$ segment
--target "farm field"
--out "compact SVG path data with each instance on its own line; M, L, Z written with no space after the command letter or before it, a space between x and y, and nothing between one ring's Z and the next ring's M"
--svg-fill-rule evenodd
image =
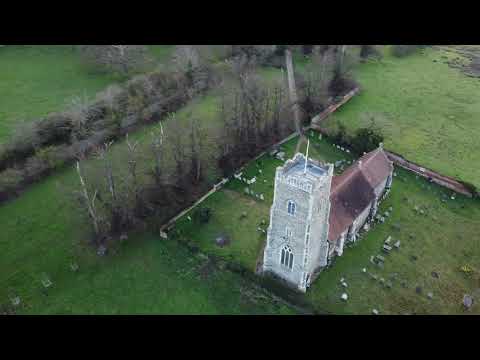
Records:
M38 292L39 275L45 272L54 279L61 277L68 269L69 262L73 259L86 257L89 251L83 246L91 234L86 219L80 217L73 203L71 193L78 185L77 175L74 168L70 166L56 172L40 182L32 185L16 199L3 204L0 208L0 222L2 226L2 237L0 237L0 304L7 301L9 292L13 290L35 303ZM215 134L219 124L216 117L218 98L218 92L214 90L204 96L193 101L176 114L176 121L184 121L193 113L201 120L204 126L211 134ZM125 157L123 142L119 142L110 149L116 163L122 163ZM148 126L131 135L131 141L147 142L152 128ZM206 143L211 142L206 157L210 157L215 150L214 137L210 136ZM214 180L218 175L211 171L206 174ZM90 166L97 160L91 159L86 161L86 167ZM121 276L120 272L112 272L110 276ZM132 239L132 246L137 242ZM97 275L101 278L108 275ZM67 296L69 291L65 289ZM52 309L56 306L52 303Z
M23 121L31 121L44 116L51 112L60 111L67 106L72 99L77 96L90 98L111 84L126 80L112 74L100 73L83 64L78 54L72 50L72 46L62 45L46 45L18 46L10 45L0 49L0 143L4 142L12 132L17 123ZM169 59L173 46L169 45L149 45L149 49L157 62L164 62Z
M392 206L392 214L384 224L378 224L357 243L346 249L342 257L337 258L333 267L321 273L307 293L306 298L318 311L342 314L370 314L375 307L381 314L449 314L464 313L461 303L464 294L480 294L480 270L477 265L480 259L480 242L478 236L480 229L480 202L456 194L451 200L452 193L415 176L401 169L397 169L391 192L379 209L382 213ZM235 179L222 190L209 197L201 206L210 208L213 214L209 224L202 225L188 220L187 215L176 223L174 232L206 252L234 261L253 271L267 236L256 228L267 228L269 220L269 209L272 201L274 172L281 162L267 155L255 163L251 163L244 172L247 178L257 176L257 182L250 187L257 193L265 194L265 202L244 194L245 184ZM312 158L333 162L343 159L351 160L350 155L336 149L325 140L319 141L316 135L311 138L310 154ZM385 255L381 253L382 244L388 236L401 241L401 248ZM380 254L386 258L384 269L370 263L370 256ZM228 236L231 244L220 248L214 243L218 235ZM296 139L282 146L288 157L293 155ZM460 269L466 265L473 270L469 275L463 273ZM350 296L346 303L339 298L344 291ZM348 284L346 291L339 283L342 276ZM471 312L480 313L479 305L475 304ZM376 276L378 280L373 280L368 273ZM258 172L257 164L263 173ZM427 298L431 291L432 299ZM366 267L367 273L361 271Z
M345 106L327 119L324 124L327 129L334 130L340 121L350 133L361 127L368 126L372 117L385 136L385 147L404 156L408 159L446 175L480 186L480 167L476 165L480 154L477 142L477 135L480 131L480 103L478 99L480 92L480 79L468 77L459 69L451 68L446 62L458 58L458 62L465 61L460 55L450 51L429 48L424 51L401 58L394 58L386 48L383 60L358 65L353 72L361 87L361 92Z

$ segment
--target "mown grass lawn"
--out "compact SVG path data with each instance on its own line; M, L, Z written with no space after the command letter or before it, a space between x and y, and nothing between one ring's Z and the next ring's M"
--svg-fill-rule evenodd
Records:
M461 304L464 294L474 294L480 297L480 237L480 201L456 195L451 199L452 193L415 176L401 169L397 169L391 193L381 207L382 213L391 206L394 210L385 223L377 225L352 247L345 250L344 255L336 260L334 266L322 273L307 293L306 297L317 310L343 314L370 314L374 308L385 314L447 314L464 313ZM203 250L240 263L253 271L266 237L256 228L269 226L269 211L273 194L273 182L275 169L281 162L266 155L256 163L251 163L244 172L248 177L257 176L257 182L251 187L257 193L265 194L265 201L255 199L243 192L247 185L237 180L231 182L201 205L212 209L213 215L211 220L206 226L188 220L187 216L193 217L193 212L180 219L175 228L186 238ZM319 141L316 134L311 137L310 153L312 157L333 163L341 159L351 160L350 155L336 149L325 139ZM386 261L382 269L370 263L370 256L380 254L383 242L390 234L394 241L401 240L400 248L385 255ZM215 237L223 233L230 237L231 245L220 248L215 244ZM282 146L288 157L293 155L296 138ZM465 265L473 267L473 275L466 275L459 269ZM392 289L382 285L380 278L392 282ZM344 302L339 298L344 291L350 296L348 302ZM345 290L339 282L343 276L349 287ZM478 301L471 312L480 313ZM377 276L377 281L370 278L368 272ZM416 287L421 287L421 294L417 294ZM242 218L242 212L247 212L247 218ZM438 278L432 277L432 272L437 272ZM427 296L429 291L433 296L431 300ZM416 206L424 215L414 210ZM367 273L362 272L363 267L367 269Z
M6 141L11 134L15 125L21 121L31 121L42 117L51 112L60 111L66 107L73 98L77 96L91 98L97 93L113 83L126 80L118 76L111 74L98 72L83 63L77 51L73 50L72 46L62 45L8 45L0 49L0 143ZM173 49L173 45L149 45L149 49L157 62L167 62Z
M452 176L480 187L480 168L477 163L480 156L477 138L480 133L480 103L477 99L480 95L480 79L467 77L460 70L449 67L445 61L458 56L450 52L430 48L403 58L396 58L390 55L387 48L383 60L358 65L353 72L361 87L361 92L326 121L325 126L333 130L340 121L346 126L349 132L364 126L368 126L372 117L385 136L385 147L404 156L408 159L446 175Z

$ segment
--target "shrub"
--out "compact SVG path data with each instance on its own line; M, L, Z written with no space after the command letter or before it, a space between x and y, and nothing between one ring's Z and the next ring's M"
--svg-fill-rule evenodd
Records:
M393 56L400 57L404 57L413 53L417 51L422 46L416 45L392 45L391 51Z
M356 131L354 136L351 140L351 147L356 153L361 155L365 152L369 152L377 148L383 140L383 137L379 130L375 128L372 119L372 124L366 128L361 128Z
M379 58L381 57L381 53L378 50L374 45L361 45L360 54L360 58L362 59L366 59L372 57Z
M14 168L10 168L0 173L0 193L7 193L20 187L20 186L24 179L24 175L22 171Z
M200 224L205 224L209 222L211 218L212 214L212 212L210 208L206 207L202 207L195 212L193 216L194 216L194 220Z

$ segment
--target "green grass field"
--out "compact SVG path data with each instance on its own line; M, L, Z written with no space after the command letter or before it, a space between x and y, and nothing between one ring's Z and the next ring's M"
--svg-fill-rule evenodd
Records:
M385 147L404 156L408 159L439 172L480 186L480 168L477 164L480 153L477 143L477 137L480 132L480 103L477 99L480 95L480 79L465 76L460 70L449 67L445 62L453 57L458 57L454 53L435 49L428 49L423 52L402 58L395 58L386 51L383 60L358 65L353 73L361 86L361 92L326 121L325 126L333 130L340 120L350 132L360 127L368 125L372 116L385 137Z
M352 247L346 249L343 256L337 259L333 267L323 272L309 290L306 297L318 310L342 314L370 314L374 307L383 314L448 314L463 313L461 303L464 293L480 295L480 244L479 240L480 226L480 201L458 196L451 200L451 192L416 177L402 169L396 169L396 175L391 193L381 207L382 213L392 205L394 211L384 224L377 225ZM201 205L213 209L212 221L205 225L200 225L184 217L174 226L185 238L205 251L240 263L247 268L253 271L266 237L256 229L268 227L269 211L273 194L273 183L275 168L282 162L267 156L254 163L250 164L244 173L248 177L257 176L257 182L251 187L257 193L265 193L265 202L242 193L246 185L237 180L230 182L225 189L214 194ZM311 138L311 156L331 163L341 159L352 160L349 155L336 149L325 140L319 141L316 135ZM386 255L385 268L381 269L369 263L370 256L380 254L383 241L390 235L401 242L400 249ZM392 282L391 290L361 271L365 267L371 273ZM339 283L343 276L347 281L350 300L346 303L340 300L343 289ZM221 248L214 243L216 237L221 234L229 235L231 244ZM289 156L293 155L296 139L282 146ZM459 269L466 264L474 269L473 274L469 276L463 274ZM419 216L414 209L417 205L426 215ZM472 309L474 313L480 313L478 304ZM438 272L439 279L432 277L431 272ZM422 294L415 293L418 286L422 287ZM430 291L434 295L431 300L426 297ZM247 212L247 218L242 218L242 212ZM406 281L406 288L401 285L402 281ZM396 280L391 280L390 276L396 276ZM263 171L261 175L256 165ZM262 225L262 219L268 224ZM442 203L444 197L449 199Z
M11 291L17 292L31 304L33 312L37 311L42 303L39 299L39 276L45 272L55 279L64 278L71 260L89 258L88 251L85 247L86 240L90 237L90 229L85 219L80 217L71 197L71 191L78 186L78 178L72 166L56 172L41 182L32 185L18 198L2 205L0 209L0 222L2 226L2 237L0 237L0 304L5 303ZM219 127L216 111L218 102L218 91L214 89L208 94L193 101L176 114L176 120L182 122L193 114L197 116L211 136L206 140L209 150L206 154L207 159L215 151L214 136ZM125 254L122 260L111 260L97 274L86 269L88 275L86 279L96 279L95 287L101 292L101 287L115 293L110 284L117 282L117 286L124 290L119 284L127 274L122 274L118 264L122 263L126 267L138 266L138 259ZM148 142L151 127L146 126L132 135L131 141ZM124 148L121 141L110 149L115 161L121 163L124 158ZM70 299L77 291L76 286L88 286L88 283L69 287L69 283L66 279L61 296ZM133 295L131 301L138 304L138 312L148 312L150 308L140 306L143 300ZM64 311L61 304L57 305L50 297L49 312ZM85 311L95 312L95 304L85 304ZM145 247L157 246L147 244L157 239L147 238ZM111 305L106 298L101 311ZM218 175L210 171L206 174L213 179ZM87 160L87 168L96 160ZM128 312L130 308L124 307L118 311ZM138 241L131 238L133 248ZM185 291L185 298L189 299L188 291ZM179 307L179 311L184 311L184 307ZM150 288L153 293L157 288Z
M52 112L60 111L68 105L72 98L77 96L90 98L111 84L125 80L114 75L98 72L82 63L78 53L71 46L49 45L13 46L8 45L0 49L0 142L5 141L12 132L12 128L19 122L35 120ZM173 45L149 45L149 49L157 62L167 62L173 49Z

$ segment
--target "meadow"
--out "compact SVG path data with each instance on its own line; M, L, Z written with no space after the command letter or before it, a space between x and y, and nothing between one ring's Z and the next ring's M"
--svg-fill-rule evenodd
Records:
M480 244L478 235L480 231L480 201L455 194L401 169L396 169L392 190L379 209L382 214L392 206L392 212L384 224L377 224L357 242L347 248L342 256L336 259L334 265L321 273L304 298L318 311L340 314L371 314L374 308L383 314L463 314L462 301L464 294L480 295ZM265 202L244 193L245 184L237 180L231 181L225 188L208 198L201 206L210 208L213 215L209 223L201 225L194 221L193 211L178 221L175 227L175 232L203 251L240 264L253 273L267 237L257 228L266 229L269 221L269 211L273 194L273 183L275 168L281 165L281 161L266 155L257 161L250 164L243 173L249 178L256 175L258 181L250 187L257 193L265 194ZM333 163L341 159L352 161L350 155L335 148L325 139L319 140L316 133L311 137L310 157ZM394 242L400 240L401 246L387 254L382 253L382 245L388 236L392 236ZM378 254L386 258L383 269L371 263L369 258ZM282 150L291 158L297 139L292 140L284 145ZM214 241L219 235L226 236L231 240L229 246L219 247ZM350 296L346 303L339 298L344 291ZM472 269L471 273L464 273L461 269L464 265ZM480 313L480 308L477 303L472 309L472 313ZM343 288L340 282L341 277L347 282L348 288Z
M69 105L73 98L80 97L93 98L95 94L104 89L109 85L125 81L125 77L103 72L99 72L84 63L71 45L24 45L20 46L11 45L0 48L0 143L6 140L18 123L35 120L53 112L60 111ZM149 45L149 50L157 63L163 63L168 61L173 50L173 45Z
M382 61L374 60L355 66L352 72L361 87L361 92L345 106L327 119L324 124L327 129L335 130L340 122L347 128L347 132L352 133L358 128L368 126L372 118L385 137L385 148L400 154L410 160L443 174L480 186L480 168L477 164L480 153L476 139L480 129L480 104L477 99L480 94L480 80L465 75L461 70L451 67L446 63L456 59L460 62L465 60L460 54L443 49L429 48L400 59L391 55L387 46Z

